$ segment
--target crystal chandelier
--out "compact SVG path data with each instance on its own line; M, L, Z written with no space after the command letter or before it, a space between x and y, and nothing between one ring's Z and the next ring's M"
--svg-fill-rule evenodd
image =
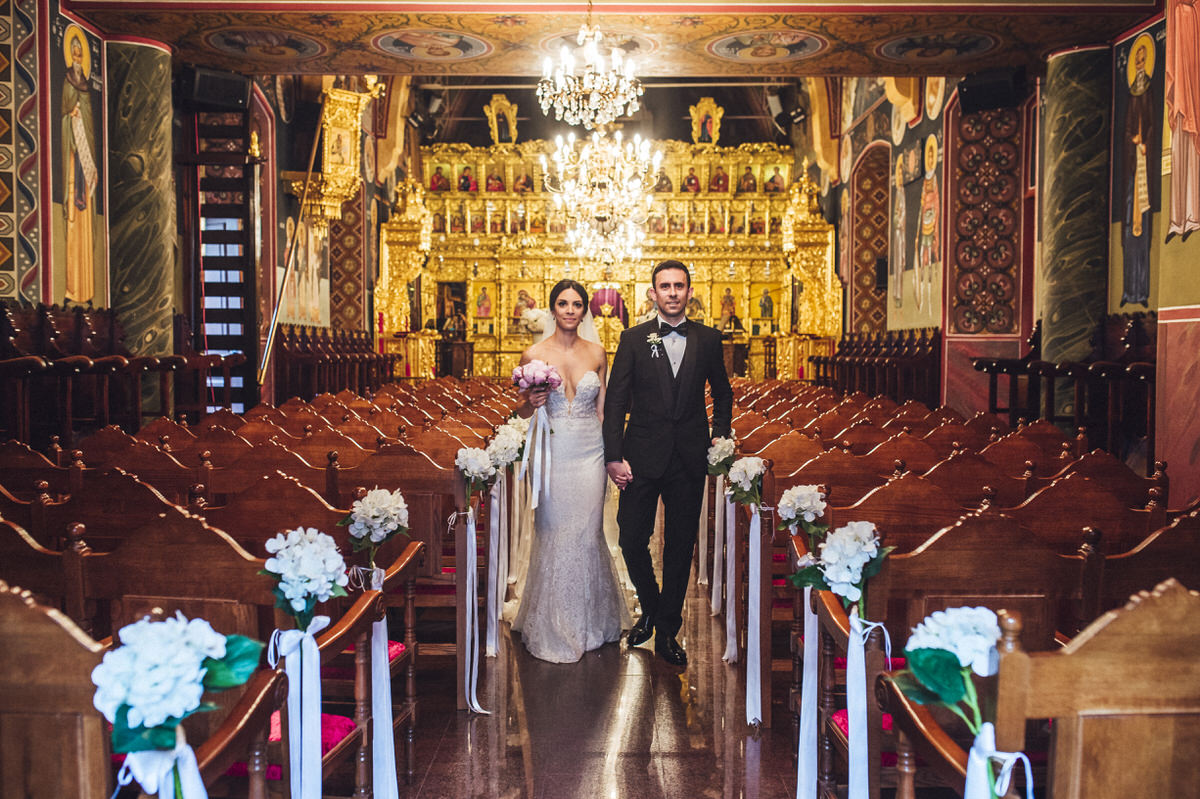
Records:
M635 113L640 108L638 99L643 93L642 83L635 76L632 59L626 59L621 49L615 46L607 63L600 50L604 36L592 23L592 4L589 0L586 22L580 28L576 41L582 49L582 74L576 74L576 61L568 46L563 45L557 69L550 58L546 59L542 78L537 85L537 94L543 113L548 115L553 107L555 117L572 125L582 125L589 130L608 124L621 117Z
M573 133L564 141L560 135L550 159L541 157L545 188L553 198L556 209L565 217L567 224L567 241L581 258L608 262L640 258L640 246L645 237L645 224L652 200L652 189L662 157L661 152L651 151L650 142L637 136L626 142L619 130L611 136L596 130L587 140L577 141Z

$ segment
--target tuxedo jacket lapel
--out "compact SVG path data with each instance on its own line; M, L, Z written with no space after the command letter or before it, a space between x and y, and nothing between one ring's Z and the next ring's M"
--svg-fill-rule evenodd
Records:
M660 342L657 346L658 357L653 356L654 346L647 344L647 356L650 360L651 367L656 374L662 396L663 408L673 408L675 399L674 395L673 378L670 366L670 362L665 349L665 345Z

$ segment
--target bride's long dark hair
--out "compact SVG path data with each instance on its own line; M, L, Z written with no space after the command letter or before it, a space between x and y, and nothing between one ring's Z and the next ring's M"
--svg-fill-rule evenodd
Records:
M551 290L549 296L549 303L552 314L558 297L565 289L571 289L578 293L582 300L585 310L588 308L589 298L587 291L582 284L574 280L568 279L563 279L554 285Z

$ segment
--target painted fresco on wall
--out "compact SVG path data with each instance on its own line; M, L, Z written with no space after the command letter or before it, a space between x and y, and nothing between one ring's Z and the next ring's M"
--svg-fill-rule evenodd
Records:
M931 133L926 138L924 146L924 172L920 192L917 222L918 227L914 256L914 287L917 309L932 305L932 295L940 277L942 240L941 199L939 188L939 168L941 149L938 135Z
M905 256L908 225L907 202L902 161L896 158L893 172L891 242L889 256L889 293L896 308L903 307L903 276L907 262Z
M1172 172L1168 237L1200 229L1200 15L1193 0L1168 0L1166 8L1165 100L1172 141Z
M0 166L0 297L20 297L27 301L41 300L41 228L39 212L40 172L36 167L39 136L38 104L39 92L45 90L39 83L35 24L38 0L19 0L0 5L0 52L7 67L0 71Z
M105 305L107 292L106 241L104 198L106 149L104 132L103 99L103 51L100 39L62 15L56 17L50 33L50 78L51 134L53 259L55 298Z
M1114 62L1113 139L1111 221L1121 227L1121 259L1123 267L1122 303L1149 305L1152 232L1152 215L1159 210L1162 136L1159 126L1163 107L1165 23L1159 22L1116 45Z

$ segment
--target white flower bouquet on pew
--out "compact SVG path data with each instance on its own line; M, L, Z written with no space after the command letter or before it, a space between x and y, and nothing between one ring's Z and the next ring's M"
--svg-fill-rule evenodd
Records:
M762 477L766 470L766 465L764 459L754 456L745 456L733 462L728 471L727 476L729 481L726 490L733 500L741 504L761 506L762 502Z
M522 420L524 429L512 423L514 419L496 428L495 434L487 446L486 450L495 468L500 472L522 457L525 441L525 437L528 431L528 420Z
M777 515L780 520L777 529L794 533L797 528L802 530L808 535L809 553L815 553L819 542L828 531L829 525L816 522L824 515L826 507L825 496L817 485L796 485L788 489L782 494L777 507Z
M721 437L714 440L707 453L708 471L709 475L727 475L735 460L736 452L736 443L731 437Z
M1026 767L1026 793L1032 795L1032 782L1028 760L1023 753L996 752L993 724L984 720L980 699L972 676L990 677L998 671L997 643L1001 633L996 613L986 607L958 607L935 612L924 619L911 633L905 649L905 669L893 675L892 679L906 697L918 704L943 706L961 719L976 738L969 753L964 798L969 799L1006 795L1010 771L1018 761L1024 759ZM993 761L1002 761L999 781L993 769Z
M463 447L458 450L455 461L455 465L463 474L466 479L466 487L468 499L477 491L482 491L486 493L497 474L497 470L488 451L482 448Z
M204 619L189 620L177 611L175 617L156 622L146 618L122 628L117 635L121 645L107 652L91 674L97 689L92 702L112 725L112 751L128 755L118 777L122 786L136 778L145 793L189 799L205 795L194 756L183 735L180 721L196 712L211 710L216 706L202 702L203 692L223 690L244 684L257 668L264 644L244 636L218 634Z
M278 607L294 616L299 631L306 631L313 619L316 604L327 601L332 597L347 596L346 587L349 581L345 562L332 537L313 528L297 528L284 534L279 534L266 542L265 547L270 556L266 561L261 573L276 579L275 592Z
M819 554L815 561L796 572L790 579L797 588L807 586L832 592L840 597L845 608L857 607L860 618L864 618L866 581L879 572L886 557L895 547L880 547L877 531L872 522L856 521L830 532L817 547Z
M353 541L352 545L355 552L367 550L370 569L375 569L375 557L378 547L398 534L408 535L409 516L407 506L402 494L398 489L393 491L376 487L360 499L354 501L349 514L339 522L337 526L346 526Z

